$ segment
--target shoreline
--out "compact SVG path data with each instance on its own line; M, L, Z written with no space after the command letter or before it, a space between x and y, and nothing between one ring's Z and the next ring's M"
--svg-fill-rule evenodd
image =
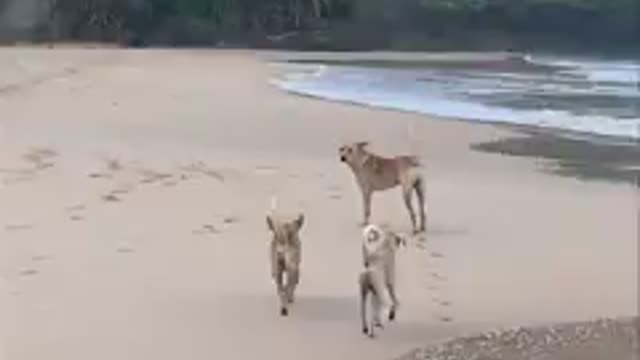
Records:
M545 128L571 135L589 135L604 140L623 141L640 139L640 119L635 112L625 106L637 97L637 92L628 89L630 80L622 76L640 64L622 62L618 65L598 63L597 59L559 58L543 54L496 52L403 53L379 52L348 54L315 53L308 54L284 53L262 55L275 67L280 67L279 74L273 83L289 93L351 104L421 114L428 116L473 122ZM492 83L468 84L461 80L464 74L460 69L471 72L468 76L484 78L489 73L503 74L508 80L507 88L514 86L518 89L506 94L485 92ZM414 87L408 77L414 78L414 82L449 81L460 82L459 86L471 86L470 93L466 96L437 87ZM550 81L550 85L561 86L563 90L542 96L546 88L532 85L521 94L524 80L516 80L523 76L537 85ZM393 69L425 69L426 80L419 77L420 73L411 72L395 77ZM382 77L389 77L392 84L410 87L406 92L399 92L392 87L388 90L382 81ZM372 90L361 96L354 93L368 84L382 89ZM533 74L540 73L559 73L553 79ZM418 96L416 92L435 92L425 97ZM597 91L601 85L610 93ZM594 88L584 93L584 86ZM344 86L346 91L340 92L340 86ZM586 106L590 101L594 102L592 107ZM447 75L452 68L457 71ZM396 99L385 101L385 97ZM474 117L473 111L480 112ZM482 95L474 95L476 90ZM503 77L496 75L498 81ZM454 96L452 101L447 96Z
M291 96L343 104L368 109L373 111L378 110L421 117L425 121L453 122L476 127L494 128L499 127L514 134L511 139L484 143L471 144L470 150L511 156L548 159L557 169L550 172L561 175L574 177L578 179L628 183L640 188L640 157L639 138L599 134L555 127L526 124L516 124L503 121L475 121L470 119L430 115L419 112L347 100L335 99L284 88L277 84L271 84L279 90ZM550 146L525 146L536 142L545 143ZM593 154L606 153L610 155L594 159ZM575 155L567 156L567 151L571 151Z
M281 89L280 90L288 94L299 97L338 103L375 110L381 110L414 115L417 115L429 120L458 122L471 125L495 127L500 127L517 132L547 132L570 138L574 137L585 138L589 141L594 143L615 144L627 146L637 146L640 139L627 136L600 134L591 132L548 126L529 124L517 124L499 120L475 120L467 118L429 114L379 105L375 105L349 100L332 99L319 95L310 94L305 92L281 88L276 84L272 85Z

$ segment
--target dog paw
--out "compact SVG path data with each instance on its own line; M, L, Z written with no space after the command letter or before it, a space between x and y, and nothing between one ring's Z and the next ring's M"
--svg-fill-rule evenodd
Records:
M280 310L280 315L284 317L288 316L288 309L284 307L283 306Z
M389 313L388 317L389 321L394 321L396 317L396 313L395 310L391 310Z
M364 326L362 329L363 334L368 335L369 335L369 331L368 327Z

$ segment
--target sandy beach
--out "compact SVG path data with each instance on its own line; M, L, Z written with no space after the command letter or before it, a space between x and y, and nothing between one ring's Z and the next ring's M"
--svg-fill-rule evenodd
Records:
M612 173L593 177L589 171L621 153L630 156L625 165L639 165L638 151L581 143L582 167L563 167L561 161L569 140L491 125L479 125L287 95L268 82L275 71L262 54L249 51L0 48L0 295L0 357L7 360L162 359L393 359L415 348L487 329L637 315L637 187ZM338 161L337 148L344 142L369 139L373 151L385 154L414 153L422 157L427 181L428 225L426 239L414 239L399 253L398 288L401 304L397 320L374 341L363 337L359 328L356 280L360 265L360 198L349 170ZM301 285L289 318L279 317L274 287L269 275L266 215L274 196L280 207L305 213ZM373 218L406 233L411 228L398 189L374 197Z

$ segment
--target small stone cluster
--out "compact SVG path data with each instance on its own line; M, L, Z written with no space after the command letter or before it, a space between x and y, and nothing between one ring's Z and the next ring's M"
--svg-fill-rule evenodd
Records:
M460 338L434 346L415 350L396 360L556 360L585 358L596 359L600 360L602 356L625 360L632 360L640 358L638 332L640 322L639 318L618 320L604 319L588 322L555 325L542 327L528 328L519 327L510 329L487 332L474 336Z

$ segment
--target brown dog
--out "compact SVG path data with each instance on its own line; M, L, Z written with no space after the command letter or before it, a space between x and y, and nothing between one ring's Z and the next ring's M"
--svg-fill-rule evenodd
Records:
M303 225L304 221L304 215L300 214L295 219L288 219L281 216L267 215L266 220L268 227L272 234L270 246L271 274L276 284L277 291L280 301L280 314L287 317L289 305L294 302L294 294L300 278L301 246L299 232Z
M387 190L399 185L402 189L404 201L409 213L414 233L425 231L426 226L425 203L425 186L423 177L418 173L417 169L420 165L418 159L413 156L398 156L390 158L379 156L366 150L368 142L357 142L350 144L344 145L339 148L340 160L350 167L361 190L364 216L363 225L369 224L371 212L371 199L374 192ZM420 227L416 223L416 215L412 205L412 194L414 190L417 196L420 220Z

